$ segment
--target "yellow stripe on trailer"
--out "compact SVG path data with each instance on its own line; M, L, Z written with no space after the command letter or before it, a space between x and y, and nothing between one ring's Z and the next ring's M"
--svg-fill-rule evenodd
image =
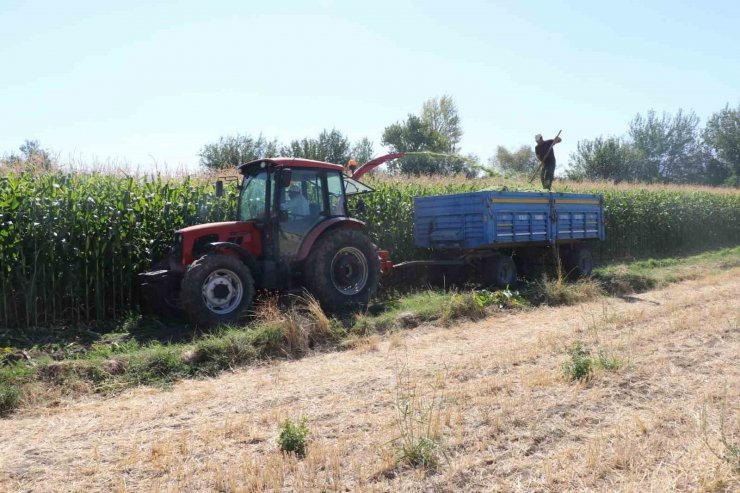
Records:
M601 203L598 201L593 200L577 199L556 199L555 202L557 204L579 204L594 205L598 205Z
M512 203L533 204L548 204L550 200L546 199L500 199L494 198L490 200L494 203Z

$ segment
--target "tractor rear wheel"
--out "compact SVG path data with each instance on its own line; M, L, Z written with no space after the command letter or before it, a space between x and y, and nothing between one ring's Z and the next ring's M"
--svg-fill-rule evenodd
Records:
M204 327L236 322L252 304L255 292L253 278L247 266L239 259L230 255L216 254L210 254L201 257L191 264L182 281L181 288L181 296L183 307L192 322L196 325Z
M377 289L380 273L380 263L376 248L366 235L359 230L342 229L329 232L317 241L305 263L304 273L306 286L311 294L315 296L324 308L332 312L365 308Z

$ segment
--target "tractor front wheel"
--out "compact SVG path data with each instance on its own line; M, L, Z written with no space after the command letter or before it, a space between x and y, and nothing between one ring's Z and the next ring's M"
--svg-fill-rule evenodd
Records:
M183 307L192 322L196 325L205 327L237 322L244 312L251 307L255 293L253 278L247 266L239 259L233 256L217 254L203 256L191 264L182 281L181 290L181 295Z
M305 282L308 289L328 311L339 311L364 308L376 291L379 283L380 265L377 250L367 236L358 230L340 229L328 233L318 240L305 263Z

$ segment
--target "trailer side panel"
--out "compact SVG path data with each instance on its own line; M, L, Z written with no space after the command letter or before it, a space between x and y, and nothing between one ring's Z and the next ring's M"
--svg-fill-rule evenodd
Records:
M604 239L603 199L600 195L539 192L510 192L485 191L439 196L414 198L414 233L416 246L423 248L442 250L461 250L507 248L516 245L562 243L594 239Z

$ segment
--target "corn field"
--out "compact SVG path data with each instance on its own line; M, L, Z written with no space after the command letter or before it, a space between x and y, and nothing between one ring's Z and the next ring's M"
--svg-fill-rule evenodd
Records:
M216 197L211 183L201 178L167 179L159 177L132 177L109 174L49 172L9 174L0 178L0 327L58 326L69 323L104 320L118 317L138 306L136 274L145 270L169 248L175 229L193 224L234 218L236 189L228 186L225 198ZM687 188L676 189L666 188L644 189L593 184L568 185L558 191L600 192L605 196L607 239L600 247L601 257L663 255L740 243L740 192ZM424 256L413 245L413 197L475 190L501 185L490 180L440 179L421 179L413 181L372 180L377 193L363 196L367 210L359 217L367 222L374 242L390 251L395 262ZM523 184L513 186L508 182L509 189L523 188Z
M106 319L120 316L137 304L136 274L144 270L172 244L172 229L199 222L221 220L232 215L231 206L234 201L216 197L205 183L188 179L178 183L169 183L161 178L141 178L66 173L29 174L11 174L0 178L0 326L33 326Z

